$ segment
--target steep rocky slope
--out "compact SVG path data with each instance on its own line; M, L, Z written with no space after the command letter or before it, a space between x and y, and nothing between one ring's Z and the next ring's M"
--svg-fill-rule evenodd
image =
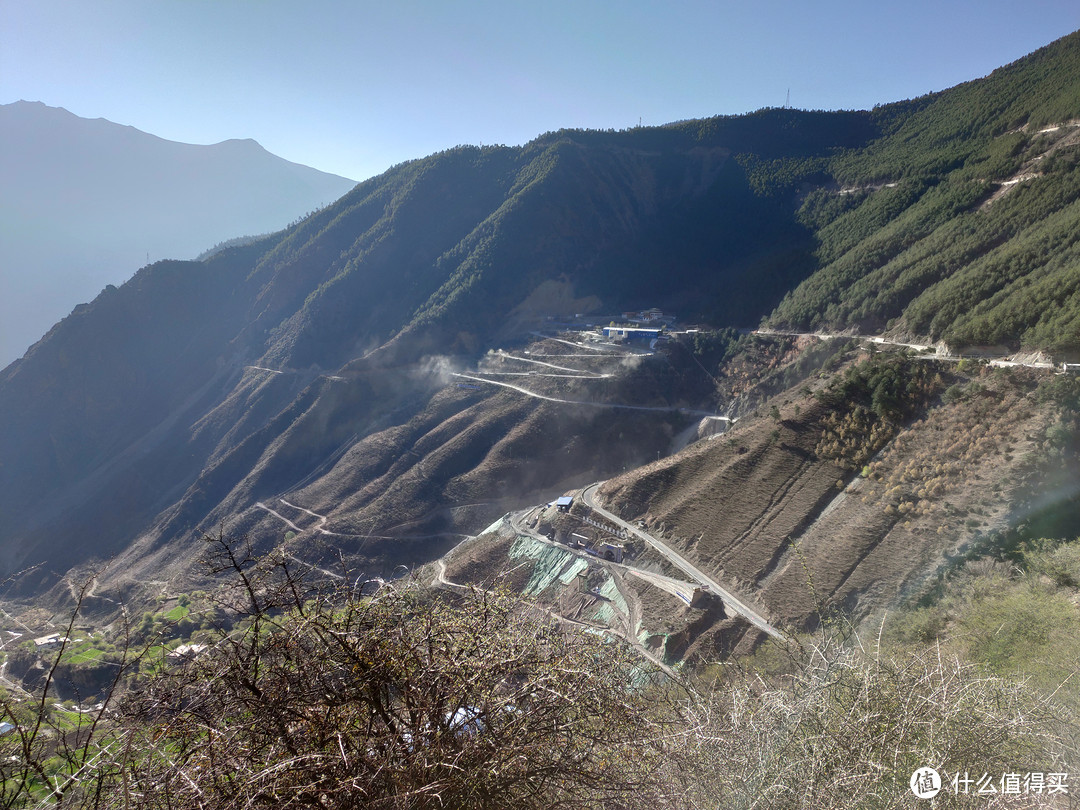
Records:
M702 136L692 127L618 134L557 133L522 148L461 148L393 169L287 231L248 246L227 249L202 263L157 263L65 319L32 352L0 374L0 491L6 571L45 560L57 571L90 557L105 558L131 542L140 526L151 531L156 546L188 538L210 514L240 511L312 474L341 443L406 421L421 409L432 388L424 372L433 356L460 356L469 363L512 321L518 330L542 322L545 315L527 306L539 290L564 289L556 300L601 300L615 311L631 303L694 304L699 309L738 305L729 317L759 318L800 270L774 261L808 244L787 203L753 195L724 141L745 141L774 124L768 118L728 120ZM834 143L816 115L783 114L793 123L775 147L826 153ZM771 283L749 285L736 301L720 292L748 274ZM665 244L674 248L663 263L653 261ZM763 251L756 237L762 232L774 237ZM839 127L841 142L853 136Z
M596 501L681 556L677 561L614 529L609 520L580 502L566 515L549 506L496 522L485 534L458 547L442 562L444 579L461 586L514 585L569 620L616 633L662 661L707 664L752 651L767 638L725 595L700 590L703 574L786 633L816 629L823 621L877 619L934 591L942 577L976 556L1009 553L1037 536L1071 538L1078 528L1076 380L1045 369L1002 367L906 356L900 351L869 353L857 342L757 337L741 340L742 349L719 372L757 370L757 383L740 394L744 415L727 431L604 482ZM605 541L626 549L605 562Z
M44 564L19 582L27 591L47 584L69 568L125 554L111 574L163 579L190 570L201 533L227 526L268 549L295 527L381 571L435 557L461 532L475 532L503 510L647 461L645 484L615 483L608 494L621 509L680 527L678 543L708 567L756 590L778 617L804 622L815 603L846 603L859 594L902 592L970 534L909 498L885 503L872 483L851 477L873 463L907 465L902 436L932 455L933 438L955 440L976 427L936 430L939 390L920 376L918 396L898 412L873 382L859 412L840 393L812 401L790 389L828 359L786 345L762 366L752 345L731 356L735 331L687 337L687 348L663 352L614 374L531 380L545 400L502 385L446 376L483 365L505 382L529 373L485 356L490 349L524 350L529 332L575 315L654 306L720 327L753 326L770 313L773 325L887 329L1069 352L1074 318L1071 211L1080 183L1067 132L1044 124L1080 117L1080 77L1074 67L1080 39L1073 35L987 78L931 97L863 112L821 113L779 110L619 132L552 132L522 147L458 148L396 167L285 231L197 262L159 262L72 314L0 377L0 554L4 572ZM729 438L694 447L674 463L656 459L685 444L691 411L733 407L740 416L773 405L780 411L774 424L746 420ZM1039 180L992 199L1016 173L1041 155ZM854 529L840 558L826 539L841 517ZM1050 417L1037 408L1011 420L1036 435ZM799 570L809 559L816 597L796 596ZM902 571L886 564L908 545L923 562ZM967 467L955 473L956 490L973 493L981 483ZM1008 488L1018 459L995 462L995 481ZM840 376L835 383L850 394L867 381ZM791 360L802 370L760 381ZM988 410L986 418L1004 431L1007 417ZM857 488L838 502L836 482ZM599 404L660 408L597 410Z
M942 364L932 378L942 380L908 419L887 431L876 450L870 442L878 425L834 418L849 407L830 405L820 379L788 390L767 401L759 415L745 418L720 440L695 445L684 452L609 481L600 491L607 504L626 519L639 519L705 569L749 592L781 623L810 627L828 612L841 608L861 616L893 606L915 593L956 558L987 543L987 536L1018 526L1042 496L1054 495L1053 506L1073 510L1068 493L1055 490L1066 470L1047 443L1047 432L1057 417L1057 407L1040 399L1038 392L1053 376L1045 372L990 370L956 376L955 364Z

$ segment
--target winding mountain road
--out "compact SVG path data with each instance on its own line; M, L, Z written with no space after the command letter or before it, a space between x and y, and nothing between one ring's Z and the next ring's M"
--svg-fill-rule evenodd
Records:
M625 409L638 411L678 413L729 422L735 422L734 418L723 416L710 412L682 407L666 406L648 406L601 402L596 402L558 398L537 393L513 384L476 376L472 374L455 372L452 376L507 388L529 396L550 402L613 409Z
M892 346L911 349L922 354L936 348L932 345L898 341L879 335L869 335L817 332L802 332L766 329L754 330L751 334L767 336L812 337L822 340L844 339L863 340L881 346ZM929 355L923 354L917 355L912 359L921 360L950 361L955 362L967 359L987 360L991 367L1015 367L1019 366L1046 370L1055 368L1053 363L1036 360L1014 360L1007 357L992 359L973 354L952 354L937 353Z
M329 520L328 516L322 515L307 508L297 505L278 497L278 501L286 506L317 518L319 522L317 526L306 529L298 525L261 501L254 504L254 508L259 508L280 520L299 534L309 530L326 536L368 540L423 540L440 537L470 537L460 532L440 532L425 534L401 535L380 535L368 533L345 533L332 531L324 528L324 524ZM484 502L479 504L463 504L459 506L468 506L485 505Z
M616 354L608 348L601 348L592 346L586 343L575 342L533 331L530 334L543 340L547 340L564 344L572 347L584 349L604 355L612 356ZM627 354L634 354L631 351Z
M787 641L787 637L756 611L749 607L741 600L666 544L622 519L599 505L596 500L596 490L602 482L598 482L588 486L582 490L581 497L585 504L615 524L641 539L702 586L708 588L711 592L720 596L726 607L740 614L756 627L771 636L782 641Z
M514 361L539 365L559 371L568 372L574 372L579 375L600 378L607 378L613 376L610 374L603 374L554 364L530 358L516 356L508 353L500 349L495 352L496 356Z
M539 377L550 378L587 380L606 379L610 378L614 375L569 374L567 373L562 374L542 373L534 371L524 372L480 370L473 373L497 376Z

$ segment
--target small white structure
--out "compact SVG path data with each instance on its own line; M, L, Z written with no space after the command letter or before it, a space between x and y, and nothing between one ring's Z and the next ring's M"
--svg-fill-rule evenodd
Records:
M166 658L171 661L188 660L192 660L200 653L207 648L207 644L182 644L167 654Z
M575 532L570 534L568 544L573 548L584 548L589 541L589 537Z
M48 648L58 646L69 641L67 637L62 636L58 633L54 633L50 635L37 638L34 639L34 643L37 648Z

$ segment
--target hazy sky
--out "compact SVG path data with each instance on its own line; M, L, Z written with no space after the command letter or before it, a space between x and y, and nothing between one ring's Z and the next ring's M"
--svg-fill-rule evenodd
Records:
M784 105L813 109L864 108L937 90L979 77L1080 27L1080 2L1072 0L909 0L889 3L872 0L656 0L547 0L543 3L304 0L95 0L0 0L0 104L23 99L63 107L83 117L102 117L174 140L201 144L248 136L282 157L359 180L399 162L463 143L522 143L542 132L563 127L623 128Z

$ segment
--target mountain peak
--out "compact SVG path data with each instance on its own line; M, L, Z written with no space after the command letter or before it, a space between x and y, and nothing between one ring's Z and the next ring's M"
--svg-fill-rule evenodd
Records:
M7 365L77 304L91 299L108 283L118 284L150 259L191 258L215 244L241 236L275 231L309 211L332 202L352 188L354 182L273 156L253 139L231 139L212 145L183 144L102 118L89 119L39 101L23 100L0 106L0 172L3 176L5 237L0 243L0 286L6 293L0 301L0 367Z
M264 147L255 139L249 138L240 139L234 138L221 141L213 145L217 147L233 148L238 149L252 149L266 152Z

